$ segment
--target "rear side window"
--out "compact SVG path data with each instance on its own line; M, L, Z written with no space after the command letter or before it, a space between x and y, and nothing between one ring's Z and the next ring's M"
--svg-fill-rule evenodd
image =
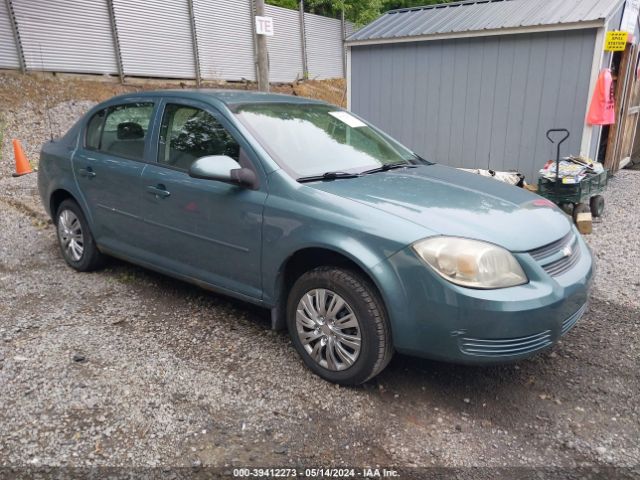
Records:
M165 109L160 130L160 142L158 152L158 162L184 170L188 170L193 162L201 157L215 155L226 155L238 161L240 147L237 141L232 136L213 115L201 109L189 106L173 104L168 104Z
M87 148L135 160L142 160L144 156L144 146L153 112L154 104L150 102L138 102L111 107L95 114L90 120L87 126L86 143Z
M99 150L100 146L100 141L102 132L102 128L106 112L106 109L97 113L92 117L87 126L86 137L86 147L93 150Z

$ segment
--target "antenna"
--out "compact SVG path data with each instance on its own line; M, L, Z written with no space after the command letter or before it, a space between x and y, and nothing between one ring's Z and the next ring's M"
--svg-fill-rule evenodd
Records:
M48 124L50 132L50 141L53 142L54 138L52 124L51 112L50 111L48 99L48 94L45 97L45 107L47 112ZM45 73L44 67L41 42L39 45L39 50L40 56L41 70L44 75L44 71Z

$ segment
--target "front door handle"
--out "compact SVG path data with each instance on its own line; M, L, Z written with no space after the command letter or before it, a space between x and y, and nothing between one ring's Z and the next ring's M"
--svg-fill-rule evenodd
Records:
M166 190L166 188L163 184L159 184L155 186L147 186L146 191L151 194L155 195L158 198L166 198L170 196L170 192Z
M79 175L84 177L91 178L95 177L97 175L96 174L91 167L86 167L88 168L82 168L78 170Z

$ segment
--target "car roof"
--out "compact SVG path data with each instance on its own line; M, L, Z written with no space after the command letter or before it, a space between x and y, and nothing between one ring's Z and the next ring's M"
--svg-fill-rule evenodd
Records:
M253 91L226 89L168 89L164 90L152 90L133 93L129 93L117 96L109 100L110 104L114 100L130 98L134 96L138 98L163 96L204 101L216 100L230 107L239 104L264 103L279 103L302 104L306 103L325 104L325 102L309 98L290 95Z

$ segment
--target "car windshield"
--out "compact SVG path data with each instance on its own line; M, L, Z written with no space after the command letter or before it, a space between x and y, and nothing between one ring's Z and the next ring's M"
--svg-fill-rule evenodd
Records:
M296 178L311 177L335 172L357 174L389 165L416 163L422 163L420 159L409 150L346 111L329 105L317 104L267 103L263 104L243 104L235 108L235 113L242 123L247 126L258 140L280 166Z

